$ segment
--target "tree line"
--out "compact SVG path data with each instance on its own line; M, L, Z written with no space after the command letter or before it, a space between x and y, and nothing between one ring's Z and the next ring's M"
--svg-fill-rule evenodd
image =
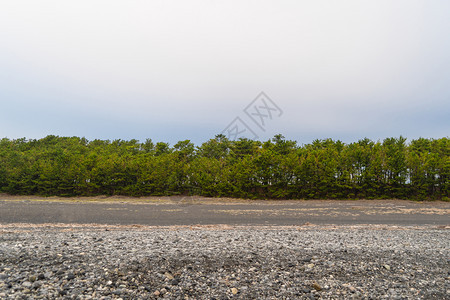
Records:
M420 138L407 143L405 138L387 138L382 141L373 141L367 138L348 144L330 139L318 140L306 145L300 145L279 135L265 142L246 139L231 141L221 134L198 146L188 140L180 141L172 146L164 142L154 143L151 139L141 142L134 140L89 140L77 137L60 137L51 135L41 139L10 139L4 138L0 140L0 192L8 194L58 196L125 195L129 196L166 195L196 195L218 197L233 197L257 199L376 199L391 198L424 200L429 199L449 200L450 156L450 145L449 138L432 139Z

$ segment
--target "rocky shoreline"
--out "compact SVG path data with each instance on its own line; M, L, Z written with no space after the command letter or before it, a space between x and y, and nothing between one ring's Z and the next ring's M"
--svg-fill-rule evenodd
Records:
M450 233L448 226L433 227L359 226L320 226L274 227L188 226L168 227L124 226L2 224L0 228L0 299L254 299L450 299Z

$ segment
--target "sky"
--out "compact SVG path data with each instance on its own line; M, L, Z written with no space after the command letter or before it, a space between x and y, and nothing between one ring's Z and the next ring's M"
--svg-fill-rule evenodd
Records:
M278 133L301 144L317 139L331 138L351 142L367 137L373 140L402 136L412 139L420 137L432 138L449 137L450 130L450 0L302 1L297 0L249 1L190 0L116 1L112 0L36 1L7 0L0 3L0 138L41 138L47 135L78 136L90 139L130 139L164 141L171 144L188 139L199 145L221 133L234 138L252 133L251 139L268 140Z

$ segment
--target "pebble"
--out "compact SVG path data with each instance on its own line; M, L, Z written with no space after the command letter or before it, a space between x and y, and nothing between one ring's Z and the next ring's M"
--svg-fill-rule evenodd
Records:
M166 278L170 280L174 279L174 277L171 273L167 272L166 272L163 274L167 277Z
M450 251L448 241L450 237L449 231L430 228L415 229L392 227L382 230L368 226L355 227L257 227L226 229L218 227L192 229L181 227L157 228L110 227L107 231L94 226L64 227L21 227L17 224L17 228L10 228L0 235L0 299L144 299L151 298L184 299L224 299L229 297L247 299L423 299L445 299L449 297L448 276Z

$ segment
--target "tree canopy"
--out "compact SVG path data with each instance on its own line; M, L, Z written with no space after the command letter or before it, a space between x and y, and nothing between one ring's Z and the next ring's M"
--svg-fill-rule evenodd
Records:
M372 199L376 198L425 199L438 199L449 200L450 154L449 138L431 139L421 138L407 142L405 138L387 138L382 141L372 141L367 138L348 144L330 139L318 140L302 146L279 135L265 142L246 139L230 141L223 135L219 135L197 147L190 140L180 141L172 146L164 142L154 143L150 138L142 143L136 140L92 140L76 137L60 137L51 135L41 139L0 139L0 192L9 194L59 196L125 195L134 196L186 194L219 197L236 197L258 199Z

